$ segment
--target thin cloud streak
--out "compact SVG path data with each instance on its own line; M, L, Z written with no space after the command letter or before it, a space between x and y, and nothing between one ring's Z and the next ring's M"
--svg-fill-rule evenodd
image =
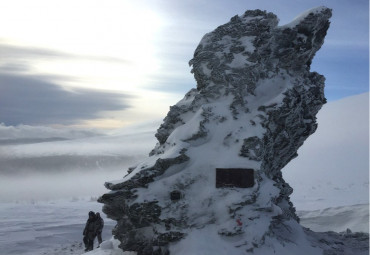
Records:
M132 61L124 59L108 56L81 55L69 53L61 51L54 50L35 47L28 47L3 44L0 43L0 57L4 62L4 59L20 60L37 58L40 59L44 58L57 59L81 60L94 61L108 62L114 64L121 64L128 65L132 64Z
M93 89L76 89L67 91L60 86L47 80L43 80L38 77L23 75L18 75L0 74L0 121L6 125L16 125L20 124L35 125L45 125L56 124L69 125L81 123L83 121L101 117L101 111L121 111L130 108L129 100L131 96L121 93L92 90Z

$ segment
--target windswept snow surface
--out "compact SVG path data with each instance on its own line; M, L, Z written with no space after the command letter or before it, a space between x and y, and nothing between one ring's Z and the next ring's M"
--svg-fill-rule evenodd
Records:
M369 204L362 204L360 205L344 206L321 209L322 210L306 211L298 211L298 215L302 221L300 222L303 226L307 227L316 232L334 231L335 232L343 232L349 229L353 232L369 232Z
M22 143L19 139L33 138L26 135L26 131L36 135L38 130L23 127L24 133L12 129L7 134L4 126L0 127L3 131L3 140L9 134L8 139L18 139L16 143L0 145L0 160L12 159L14 163L24 160L28 163L35 162L35 169L17 169L23 165L8 165L13 170L4 174L4 165L0 163L0 255L11 255L37 254L48 255L74 255L83 253L82 232L89 210L100 211L102 206L89 197L104 194L103 182L118 178L126 174L127 167L138 162L154 147L155 141L154 133L158 125L153 123L145 128L137 128L112 132L108 134L88 135L59 135L65 140L45 141L32 144ZM284 178L294 189L292 200L298 211L302 225L316 231L344 231L349 227L353 232L360 231L368 232L369 220L369 146L369 122L368 93L366 93L326 104L318 115L319 128L305 143L298 152L299 156L287 165L283 170ZM117 248L118 243L111 239L111 230L115 223L104 217L106 224L102 238L107 240L102 247L86 254L101 255L133 255L133 253L123 252ZM104 168L104 164L91 170L90 165L84 161L84 157L92 162L92 156L98 158L106 155L129 156L130 160L117 160L115 169ZM78 155L71 169L60 167L61 161L57 160L59 156L66 156L66 161L71 154ZM205 249L209 245L218 250L217 242L210 244L199 243L199 249ZM56 135L53 130L48 130L49 136L34 136L43 140ZM49 154L56 158L48 158L48 164L42 163ZM88 194L89 198L79 198ZM47 167L54 166L58 171ZM189 251L191 247L183 247Z
M369 93L366 93L327 103L318 114L318 129L313 135L309 137L305 143L298 151L298 157L290 162L282 171L285 180L290 184L294 191L291 196L291 200L298 210L314 210L332 207L344 206L369 203Z

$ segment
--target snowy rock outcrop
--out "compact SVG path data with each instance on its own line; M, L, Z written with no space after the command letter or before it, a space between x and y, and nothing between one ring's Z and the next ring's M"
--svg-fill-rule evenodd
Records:
M113 234L121 243L121 248L126 251L137 251L138 255L155 254L289 254L321 254L325 248L315 244L301 226L289 197L293 190L282 178L281 169L297 155L297 151L308 136L315 132L317 125L315 116L325 102L324 91L324 77L316 72L310 72L310 65L315 54L321 47L330 24L331 10L325 7L319 7L307 11L287 25L278 26L278 19L274 14L259 10L247 11L241 16L234 16L230 21L204 36L190 61L198 87L189 91L182 100L172 107L155 135L158 141L147 160L130 169L128 175L122 180L106 183L106 187L112 191L98 199L105 205L103 209L107 216L117 221ZM252 187L228 186L216 188L216 169L253 169Z

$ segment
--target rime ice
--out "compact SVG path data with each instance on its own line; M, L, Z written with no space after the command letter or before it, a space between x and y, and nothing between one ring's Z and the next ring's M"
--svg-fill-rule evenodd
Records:
M321 47L330 24L331 10L325 7L318 7L306 12L289 25L278 27L278 19L274 14L259 10L247 11L241 16L234 16L230 21L204 36L189 63L197 83L197 87L189 91L182 100L172 107L156 133L157 143L147 160L130 170L128 175L122 180L105 183L111 192L102 196L99 201L104 203L104 212L118 223L112 233L121 241L121 248L126 251L136 251L138 255L155 254L274 254L322 254L323 248L312 244L305 230L300 226L289 196L293 190L282 178L281 169L292 159L297 156L297 150L317 128L316 115L326 100L324 96L324 77L316 72L310 72L310 65L315 54ZM233 186L216 188L216 169L253 169L254 183L253 187L243 188Z

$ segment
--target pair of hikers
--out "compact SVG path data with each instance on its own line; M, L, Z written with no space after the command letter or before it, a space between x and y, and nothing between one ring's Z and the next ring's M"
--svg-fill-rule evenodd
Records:
M93 250L94 242L95 237L97 236L99 245L98 246L99 249L101 242L102 244L102 237L101 237L103 226L104 228L104 222L99 213L96 213L96 214L92 211L90 211L88 215L89 217L87 221L83 232L83 237L84 235L83 241L85 245L85 251L89 251Z

